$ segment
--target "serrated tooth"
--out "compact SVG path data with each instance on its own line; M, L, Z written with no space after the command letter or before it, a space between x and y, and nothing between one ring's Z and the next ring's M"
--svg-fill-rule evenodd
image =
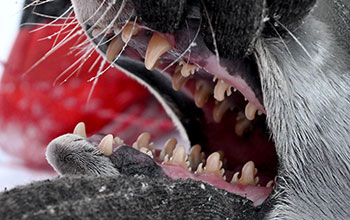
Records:
M197 170L199 164L204 162L204 153L200 151L202 150L201 145L197 144L193 146L190 151L189 156L190 168L191 166L192 170Z
M222 101L224 100L226 91L231 88L231 86L223 80L218 80L217 84L215 85L214 92L214 98L218 101Z
M145 60L145 67L149 70L153 70L155 66L156 63L160 57L161 56L166 52L172 49L172 47L168 40L165 38L156 33L154 33L149 43L146 51Z
M235 181L233 181L234 179L233 177L231 182L238 183L245 185L249 185L256 186L258 181L259 181L259 178L256 178L257 170L253 161L249 161L243 166L241 174L241 176L237 181L238 175L236 177ZM235 173L234 178L235 176L238 173Z
M179 146L175 148L173 152L173 156L171 157L167 163L176 164L181 166L187 169L189 168L186 163L188 158L187 153L186 155L186 150L184 146Z
M213 111L213 118L215 122L220 123L222 119L225 114L230 108L232 104L231 104L229 100L224 100L224 101L216 103L215 104Z
M194 173L204 173L203 163L200 163L197 168L196 172Z
M139 28L136 24L131 23L127 23L129 24L126 24L122 32L122 41L126 43L127 42L131 39L131 37L136 35L138 34L140 29Z
M166 155L165 155L164 159L163 164L168 162L170 158L168 154Z
M199 70L199 67L195 66L197 65L190 64L182 60L183 61L180 61L179 65L182 66L181 71L182 76L185 77L189 77L189 76L194 74L195 72Z
M172 77L172 86L174 90L178 91L185 85L189 78L186 78L181 75L180 67L177 67L175 70L175 71Z
M122 138L116 137L114 139L114 144L117 145L124 145L124 143L125 145L124 140L120 139Z
M153 155L152 151L147 148L143 147L142 147L138 150L141 152L149 156L153 159Z
M216 174L221 177L223 177L224 172L225 172L223 168L222 170L222 164L223 164L221 160L220 159L220 154L217 152L215 152L210 155L209 156L206 161L205 172L207 174Z
M168 155L168 157L171 157L175 148L176 148L177 142L178 141L174 138L170 138L166 143L159 156L159 159L163 161L164 161L165 156Z
M259 180L260 180L258 176L256 176L254 180L255 186L259 184Z
M231 183L238 183L239 177L238 179L239 173L240 172L236 172L236 174L235 172L232 178Z
M134 148L139 149L143 147L144 147L150 150L153 150L152 142L151 144L150 142L151 137L150 133L146 132L145 132L141 134L140 134L138 138L134 144L133 145Z
M79 122L75 127L73 133L74 134L78 135L84 138L87 138L86 129L85 123L83 122Z
M251 126L251 121L247 119L244 117L243 119L239 120L236 121L235 127L235 131L236 135L241 137L241 135L242 137L247 130L248 132L248 130Z
M257 109L253 103L249 102L248 103L245 108L245 114L247 119L249 120L253 120L255 119L255 115L257 111Z
M274 181L272 180L270 180L266 185L267 188L272 188L274 184Z
M112 63L118 55L122 50L125 44L121 39L115 36L113 40L109 43L106 54L106 60L110 63Z
M195 90L194 99L196 106L201 108L202 107L206 104L212 91L212 89L209 84L202 80L197 80L196 83Z
M100 151L105 155L108 156L112 155L113 151L113 136L114 135L110 134L108 135L107 135L102 139L97 148Z

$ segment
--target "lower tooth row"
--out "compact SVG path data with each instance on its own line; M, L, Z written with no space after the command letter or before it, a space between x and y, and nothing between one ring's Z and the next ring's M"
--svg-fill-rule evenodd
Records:
M184 146L176 146L178 141L174 138L170 138L166 143L158 158L160 160L167 164L172 164L179 165L190 171L195 171L199 174L213 174L226 180L225 171L222 167L223 166L224 156L222 152L215 152L209 155L209 156L205 161L204 154L200 145L194 145L191 149L189 155L187 155L186 150ZM236 172L231 179L231 183L237 183L245 185L249 185L258 186L259 182L259 178L257 175L258 171L253 161L249 161L242 167L240 178L239 176L240 172ZM124 145L124 141L118 137L114 137L110 134L104 137L100 142L97 149L107 156L111 156L113 153L113 146L115 145L119 146ZM144 131L137 139L133 146L141 152L153 158L154 156L153 143L150 142L151 138L150 134ZM86 138L85 123L79 122L74 129L73 134ZM266 185L266 187L273 187L276 180L270 180Z
M150 142L151 137L150 133L146 132L145 132L141 134L136 141L132 146L137 149L146 148L152 151L153 149L153 143Z
M239 174L239 172L236 172L233 176L231 183L239 183L245 185L249 185L256 186L259 182L259 177L256 176L258 172L257 168L255 168L255 165L253 161L248 161L243 167L241 172L241 176L242 177L238 178Z
M219 152L215 152L209 155L207 159L204 159L204 154L200 145L194 145L191 149L189 154L187 156L186 150L184 146L176 146L178 141L174 138L170 138L166 143L158 158L160 160L165 164L172 164L179 165L190 171L195 171L195 173L209 175L213 174L225 180L226 180L225 171L222 167L223 165L224 156ZM240 172L236 172L233 176L230 182L239 184L246 185L258 186L259 182L259 178L257 175L258 171L253 161L250 161L245 164ZM148 133L142 133L139 137L135 143L139 143L141 142L146 144L150 141ZM145 147L141 147L139 150L153 158L153 151ZM271 187L274 185L274 181L272 180L266 184L266 187Z

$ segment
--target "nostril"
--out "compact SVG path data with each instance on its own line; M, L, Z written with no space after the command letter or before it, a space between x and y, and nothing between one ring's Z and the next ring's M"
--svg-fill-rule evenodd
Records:
M184 13L186 6L186 0L162 0L158 1L150 0L132 0L136 13L139 18L138 22L142 23L148 27L156 31L163 33L171 33L178 29L182 22L184 17Z

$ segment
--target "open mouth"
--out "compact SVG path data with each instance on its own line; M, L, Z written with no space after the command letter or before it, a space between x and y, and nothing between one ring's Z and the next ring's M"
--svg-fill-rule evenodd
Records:
M171 139L162 146L153 146L148 133L141 134L135 143L125 143L149 156L161 167L166 176L172 179L189 178L206 182L232 193L248 198L256 205L260 205L271 193L277 171L277 159L274 144L271 140L265 123L266 119L260 82L256 65L253 58L247 57L239 59L231 60L219 56L208 49L198 31L200 26L199 22L188 20L184 29L180 29L171 34L163 34L152 30L135 22L117 25L112 29L104 29L97 27L87 27L86 31L100 52L105 55L107 61L115 64L129 75L148 87L151 91L161 102L185 138L189 140L192 146L188 153L183 146L177 146L177 139ZM89 143L96 147L108 157L112 157L116 149L125 144L119 137L95 135L87 139ZM86 137L84 125L78 124L74 133Z

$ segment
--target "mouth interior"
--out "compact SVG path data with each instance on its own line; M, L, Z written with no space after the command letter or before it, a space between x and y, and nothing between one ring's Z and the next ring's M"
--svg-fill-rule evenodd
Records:
M190 152L185 153L171 141L165 144L163 150L154 150L148 135L142 134L133 146L143 152L150 155L163 169L170 178L190 178L199 180L209 183L233 193L246 197L258 205L262 203L272 191L273 181L277 173L277 159L274 144L270 139L266 126L261 89L257 69L253 59L247 58L232 60L221 58L207 48L197 31L198 22L187 22L187 28L179 30L172 34L162 34L138 24L121 24L112 31L102 34L101 29L96 27L87 30L95 43L105 55L109 62L114 62L122 55L145 64L146 68L150 70L156 69L165 79L171 82L173 91L179 93L181 97L190 98L202 113L202 117L197 118L201 127L194 132L201 133L202 138L198 143L191 141L194 146ZM187 112L183 111L177 114L180 119L186 116Z

